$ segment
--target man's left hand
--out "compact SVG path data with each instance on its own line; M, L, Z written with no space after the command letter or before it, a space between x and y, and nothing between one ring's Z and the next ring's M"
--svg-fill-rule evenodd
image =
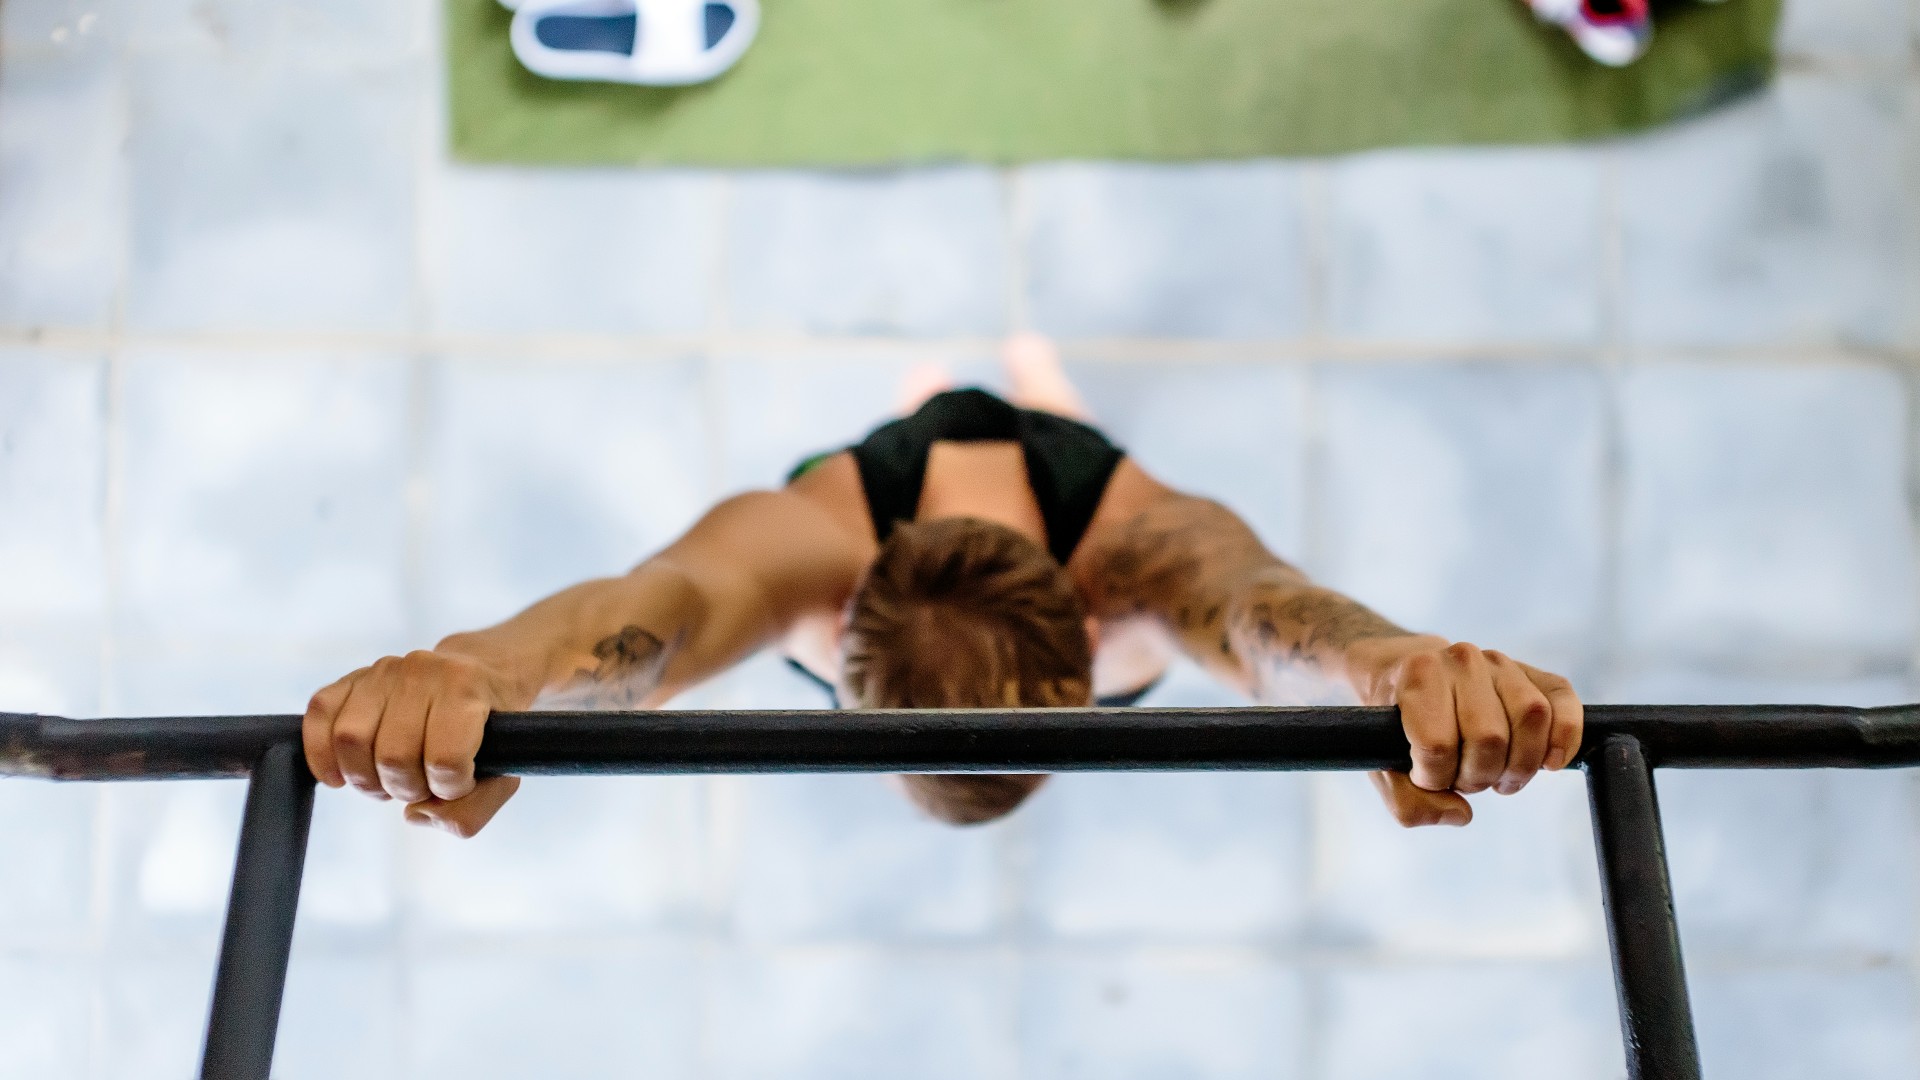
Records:
M1579 750L1583 723L1583 706L1567 679L1522 663L1498 652L1427 635L1355 642L1348 657L1360 668L1356 680L1368 705L1398 705L1411 749L1411 773L1379 772L1371 777L1396 820L1408 827L1437 824L1464 826L1473 813L1464 796L1491 789L1506 796L1520 791L1542 767L1550 771L1566 768Z

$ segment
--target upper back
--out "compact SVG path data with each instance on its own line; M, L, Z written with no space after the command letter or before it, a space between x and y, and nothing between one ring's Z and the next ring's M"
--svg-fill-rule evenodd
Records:
M935 395L912 415L881 426L850 450L877 543L883 543L897 522L916 520L928 500L969 502L969 498L949 499L941 488L1017 481L1041 520L1045 545L1063 565L1071 558L1097 512L1108 482L1125 455L1096 429L1054 414L1018 408L984 391L969 388ZM936 448L945 444L1001 443L1019 449L1015 469L996 468L1000 459L990 455L947 455L949 468L940 469ZM980 476L959 462L970 457L974 465L1002 475Z

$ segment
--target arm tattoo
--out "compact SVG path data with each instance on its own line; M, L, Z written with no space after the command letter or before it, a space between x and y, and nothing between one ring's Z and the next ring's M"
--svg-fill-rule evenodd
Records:
M1404 630L1356 602L1334 593L1312 589L1277 598L1258 598L1246 604L1235 628L1264 655L1292 662L1311 661L1325 650L1339 650L1365 639L1404 635Z
M1112 543L1099 553L1099 584L1092 610L1102 618L1149 616L1162 620L1195 658L1237 667L1250 677L1256 690L1282 684L1282 669L1304 665L1316 669L1358 641L1407 633L1354 600L1312 585L1304 575L1268 551L1242 519L1216 502L1183 496L1143 512L1118 530Z
M1142 513L1122 527L1112 543L1099 553L1099 595L1094 598L1093 613L1101 618L1156 617L1166 623L1192 653L1230 658L1234 650L1230 624L1232 609L1250 587L1262 582L1288 586L1305 584L1305 577L1266 550L1249 528L1225 507L1207 500L1183 497Z
M1301 665L1321 670L1329 654L1337 655L1361 640L1402 636L1408 632L1353 600L1327 590L1308 588L1270 596L1257 595L1240 607L1228 635L1238 642L1249 668L1257 696L1265 700L1309 698L1317 700L1322 696L1308 681L1293 677Z
M674 649L646 630L636 625L629 625L593 646L594 667L581 667L568 682L543 697L541 704L547 707L569 707L593 709L634 709L658 688Z

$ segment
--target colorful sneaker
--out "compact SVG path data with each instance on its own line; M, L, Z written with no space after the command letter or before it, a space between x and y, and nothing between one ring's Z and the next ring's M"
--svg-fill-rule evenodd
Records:
M1651 43L1652 23L1647 0L1525 0L1537 19L1560 26L1590 58L1605 65L1619 67L1632 63L1646 52Z

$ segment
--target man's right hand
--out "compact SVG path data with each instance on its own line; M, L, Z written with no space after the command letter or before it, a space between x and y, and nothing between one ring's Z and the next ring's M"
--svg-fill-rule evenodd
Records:
M402 657L386 657L319 690L310 701L303 720L303 740L309 766L318 781L336 789L347 784L378 800L398 799L406 803L405 818L412 823L437 826L460 837L469 837L481 830L519 787L518 777L475 778L474 763L490 711L524 706L510 697L506 678L471 657L417 650Z

